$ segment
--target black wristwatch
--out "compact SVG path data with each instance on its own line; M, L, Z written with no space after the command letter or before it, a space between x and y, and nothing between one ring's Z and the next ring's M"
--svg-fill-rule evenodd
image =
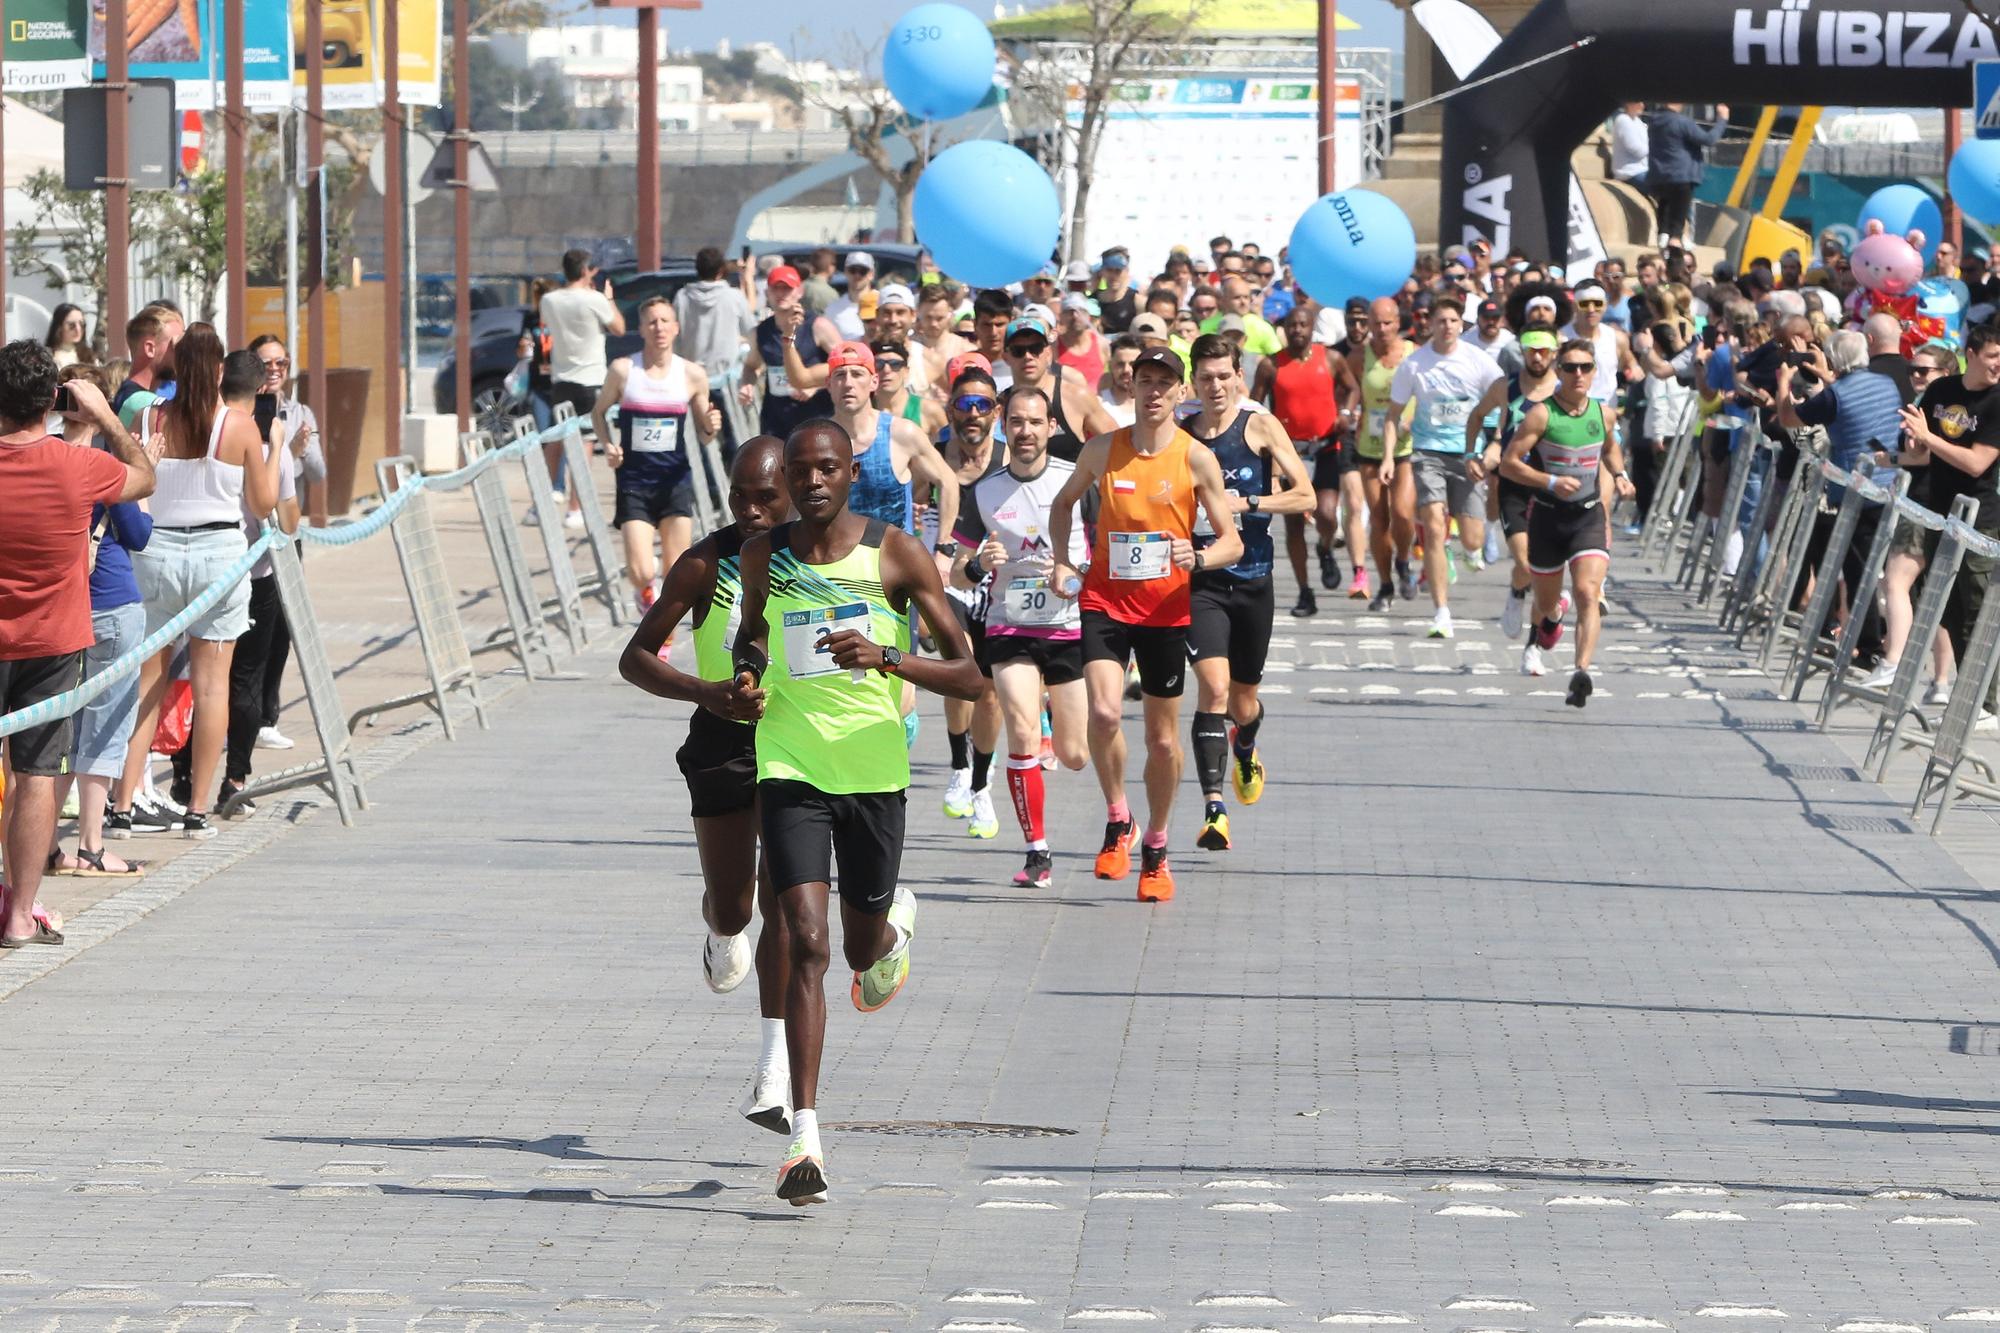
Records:
M892 674L899 668L905 658L901 650L893 646L885 646L881 649L882 659L881 671L885 674Z
M1247 510L1253 514L1259 511L1261 504L1261 496L1253 494L1246 498Z
M960 548L956 541L940 541L934 547L935 554L943 556L949 559L956 556Z

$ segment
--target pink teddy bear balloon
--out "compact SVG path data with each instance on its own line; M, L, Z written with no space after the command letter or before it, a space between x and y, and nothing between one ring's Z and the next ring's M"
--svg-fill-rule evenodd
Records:
M1920 231L1912 230L1904 237L1887 234L1878 218L1867 222L1867 235L1857 244L1851 257L1852 273L1862 289L1892 297L1901 297L1908 294L1923 277L1924 260L1921 253L1925 238Z

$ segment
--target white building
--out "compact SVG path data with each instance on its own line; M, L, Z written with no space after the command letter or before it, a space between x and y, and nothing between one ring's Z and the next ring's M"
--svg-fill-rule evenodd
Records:
M639 93L638 77L639 44L637 27L581 23L493 36L487 40L498 63L510 68L556 75L566 86L578 123L603 128L630 128L635 122ZM662 24L658 33L658 114L663 130L692 131L711 119L705 108L703 72L698 65L670 63L667 30Z

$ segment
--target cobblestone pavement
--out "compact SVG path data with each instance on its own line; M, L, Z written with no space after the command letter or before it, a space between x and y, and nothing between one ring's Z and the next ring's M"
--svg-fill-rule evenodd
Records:
M0 1135L0 1329L886 1328L951 1330L1748 1328L1876 1333L2000 1326L2000 1167L1989 1154L2000 1108L1978 1054L1999 1046L2000 904L1685 605L1627 561L1589 710L1561 706L1562 675L1524 680L1496 628L1498 572L1461 581L1459 638L1425 642L1428 606L1370 618L1346 600L1278 627L1265 733L1272 783L1224 856L1191 852L1192 812L1174 829L1180 897L1153 909L1088 874L1101 816L1087 774L1050 775L1058 883L1048 894L1009 888L1017 841L972 842L937 812L945 740L929 703L905 865L924 902L911 986L876 1017L833 999L823 1095L833 1204L794 1212L769 1194L782 1142L736 1118L756 1039L753 995L711 996L699 978L698 882L673 755L682 717L616 681L608 639L575 664L581 678L532 685L498 709L494 730L415 750L375 780L361 828L309 821L4 1000L8 1057Z

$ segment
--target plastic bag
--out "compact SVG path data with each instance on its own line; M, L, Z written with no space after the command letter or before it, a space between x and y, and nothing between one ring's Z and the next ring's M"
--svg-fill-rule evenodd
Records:
M193 701L191 683L185 679L177 679L169 683L163 703L160 720L150 747L153 754L172 756L187 745L191 736Z

